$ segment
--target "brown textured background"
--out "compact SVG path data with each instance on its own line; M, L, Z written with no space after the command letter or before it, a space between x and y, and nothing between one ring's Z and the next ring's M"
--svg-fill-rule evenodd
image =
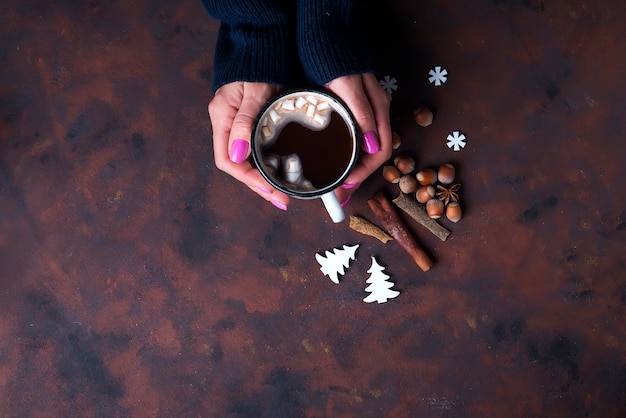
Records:
M429 273L422 273L395 243L385 245L328 221L319 201L298 201L284 214L214 168L206 103L211 99L212 53L218 24L206 14L199 0L110 2L4 0L0 10L0 417L78 416L337 417L617 417L626 415L626 202L624 137L626 102L626 3L610 1L527 0L382 2L374 6L378 35L374 47L384 72L399 79L392 107L394 128L406 139L401 152L415 156L420 168L451 161L458 166L465 216L443 243L414 223L408 225L438 263ZM338 246L360 243L357 259L337 286L321 275L313 254ZM370 256L385 266L401 295L384 305L362 303ZM378 173L365 183L352 200L347 213L373 217L365 202L377 190L388 187ZM435 123L426 129L413 125L409 113L424 102L436 110ZM469 137L466 148L456 154L445 146L446 135L459 129ZM427 83L428 70L438 64L449 70L449 82L438 88Z

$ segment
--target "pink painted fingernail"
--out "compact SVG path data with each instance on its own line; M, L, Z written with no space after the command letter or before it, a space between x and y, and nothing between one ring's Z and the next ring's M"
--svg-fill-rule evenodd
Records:
M231 161L236 163L240 163L244 161L247 156L248 146L249 146L247 141L240 139L235 139L232 144L229 157Z
M288 206L280 202L275 200L274 200L269 201L276 207L281 210L286 211Z
M341 203L341 207L344 208L345 208L351 199L352 195L350 195L342 202Z
M272 191L261 186L257 186L257 189L262 192L268 194L272 193Z
M345 183L340 186L343 189L352 189L358 186L360 184L356 183Z
M377 134L375 131L369 131L364 134L363 139L363 143L365 151L369 154L376 154L379 150L379 142Z

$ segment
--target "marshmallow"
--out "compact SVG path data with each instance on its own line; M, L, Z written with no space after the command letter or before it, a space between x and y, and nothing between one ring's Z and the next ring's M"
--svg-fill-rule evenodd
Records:
M284 172L286 181L293 184L300 184L302 181L302 166L300 158L297 154L292 154L282 158Z
M262 126L261 131L263 138L266 142L272 135L272 131L270 127L266 125L264 126Z
M285 99L282 103L281 105L282 109L286 110L287 111L291 111L295 110L295 100L293 99Z
M298 109L302 109L307 103L307 100L303 97L302 96L297 98L295 104Z
M273 123L277 123L281 118L281 117L275 110L271 110L269 113L269 116Z
M324 101L320 103L317 105L317 109L318 111L322 111L326 110L330 108L330 104L328 102Z
M328 120L329 119L319 113L316 113L313 118L313 122L314 122L321 126L325 126Z
M312 96L307 96L306 99L308 102L314 105L316 105L318 103L318 99L316 97Z

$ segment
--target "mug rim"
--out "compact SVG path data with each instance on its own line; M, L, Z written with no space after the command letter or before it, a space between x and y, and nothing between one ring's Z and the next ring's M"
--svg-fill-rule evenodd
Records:
M251 151L254 163L264 179L271 185L282 192L294 197L302 199L311 199L319 197L335 189L345 181L356 164L359 154L358 127L354 117L345 102L335 95L327 91L313 88L296 88L284 91L272 97L263 107L256 117L253 127L251 138ZM293 190L286 187L266 172L264 164L260 156L261 151L256 139L260 127L261 121L271 107L277 102L290 95L305 93L315 94L323 96L335 104L332 109L337 112L349 129L353 144L351 156L350 160L339 177L331 183L321 188L308 191L300 190ZM337 106L341 111L336 110ZM345 115L340 113L345 111Z

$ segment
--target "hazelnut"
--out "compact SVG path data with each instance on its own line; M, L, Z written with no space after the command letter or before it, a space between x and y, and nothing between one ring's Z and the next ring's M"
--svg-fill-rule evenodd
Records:
M451 202L447 205L445 214L447 218L451 221L455 223L459 221L460 220L462 216L462 212L459 203L455 201Z
M445 164L440 166L438 173L438 181L443 184L450 184L454 181L455 175L455 169L453 165L451 164Z
M431 199L435 197L436 192L434 187L430 185L426 186L421 186L421 187L417 189L416 196L417 201L421 203L425 203L429 201Z
M387 165L383 167L383 176L388 182L393 183L398 183L400 179L401 175L400 171L394 166L392 165Z
M422 106L415 111L413 115L415 122L419 125L423 127L429 126L433 120L433 114L431 110L424 106Z
M441 217L444 213L444 206L443 202L436 198L434 198L429 200L426 204L426 210L429 217L433 219L437 219Z
M406 156L399 156L394 159L394 163L398 169L403 174L408 174L415 170L415 163L413 159L413 158Z
M437 179L437 173L432 169L428 168L420 171L416 174L416 177L418 181L421 185L430 185L436 183Z
M400 178L399 183L399 187L402 192L406 194L411 194L416 192L418 186L418 182L414 176L406 174Z
M399 134L395 132L392 132L392 147L394 150L399 148L401 146L402 140Z

